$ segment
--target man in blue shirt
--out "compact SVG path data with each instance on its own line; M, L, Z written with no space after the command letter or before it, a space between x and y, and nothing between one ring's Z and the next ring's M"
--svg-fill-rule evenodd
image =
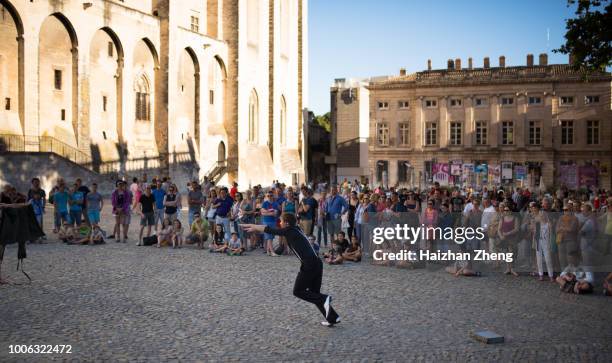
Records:
M348 203L342 196L338 195L338 191L337 186L331 186L331 194L327 202L326 210L326 214L328 233L332 236L331 241L337 239L337 235L341 230L341 216L348 211Z
M152 190L152 195L154 196L155 204L155 226L156 228L158 221L160 225L163 225L164 213L164 205L163 203L166 192L162 187L162 182L160 178L156 182L156 189Z
M82 210L84 202L84 194L78 190L78 185L74 184L70 190L70 196L68 201L70 205L70 224L76 224L77 228L81 223L81 218Z
M223 225L224 228L225 240L229 241L231 237L230 223L229 219L231 208L233 204L233 200L228 194L228 189L224 186L219 193L219 197L213 202L213 206L216 210L216 216L215 223Z
M280 209L279 205L277 201L275 201L273 192L271 190L266 193L265 199L261 207L261 212L263 224L271 228L276 228L277 221L280 214ZM264 242L265 250L269 256L278 256L274 251L273 245L274 235L269 233L264 233Z

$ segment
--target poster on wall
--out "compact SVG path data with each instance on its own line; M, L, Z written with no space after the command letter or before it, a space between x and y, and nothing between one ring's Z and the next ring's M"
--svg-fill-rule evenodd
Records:
M434 163L433 166L433 183L437 182L442 186L447 186L449 183L449 178L450 174L449 169L449 164L443 163Z
M558 169L557 184L564 185L570 189L577 189L578 185L578 171L576 165L560 165Z
M519 165L515 165L514 168L514 179L519 180L523 180L523 182L526 178L527 172L527 167L525 166Z
M491 185L496 185L500 184L501 178L500 180L501 174L501 168L499 164L490 164L488 168L488 183Z
M513 167L512 169L513 163L511 162L502 162L501 167L501 178L503 182L511 182L513 178Z
M467 185L472 186L474 183L473 177L474 173L474 164L468 163L464 163L462 166L462 175L461 177L463 185Z
M578 173L579 187L585 187L589 188L598 185L598 172L597 168L593 165L584 165L578 167Z
M450 166L450 174L453 176L461 176L462 174L462 161L460 160L453 160Z
M479 165L475 165L475 172L477 180L477 185L483 184L487 184L488 182L488 165L486 164L477 164Z

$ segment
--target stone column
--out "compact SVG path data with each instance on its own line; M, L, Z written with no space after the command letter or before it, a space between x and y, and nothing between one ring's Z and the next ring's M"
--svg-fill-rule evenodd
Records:
M25 146L25 151L39 151L39 146L38 137L40 136L39 113L39 90L38 86L39 82L38 34L35 32L24 33L21 42L18 37L18 45L19 59L18 63L19 79L19 114L23 127L24 134L27 140ZM26 43L29 46L25 47Z
M228 48L226 93L228 106L225 115L224 126L227 133L227 170L230 182L238 178L239 149L238 144L238 69L239 43L238 30L239 16L238 12L239 6L239 1L235 0L223 1L223 14L222 19L223 39L227 42Z

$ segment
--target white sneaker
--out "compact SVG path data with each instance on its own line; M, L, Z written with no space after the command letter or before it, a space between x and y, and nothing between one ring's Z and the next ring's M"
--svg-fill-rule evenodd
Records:
M329 317L329 315L332 299L332 298L329 294L326 299L324 304L325 314L326 319L330 318Z
M330 323L327 321L323 321L322 320L321 325L328 327L333 327L334 324Z

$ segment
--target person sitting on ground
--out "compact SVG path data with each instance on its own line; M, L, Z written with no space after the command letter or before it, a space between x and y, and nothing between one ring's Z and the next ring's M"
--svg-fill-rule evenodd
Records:
M197 249L202 249L204 246L204 242L208 239L209 229L208 221L200 216L200 212L195 212L193 216L194 218L193 222L190 228L190 232L186 238L186 242L192 244L197 244Z
M324 259L325 262L331 265L343 264L342 252L344 251L339 240L334 240L332 243L332 248L327 252L323 255Z
M73 228L73 231L74 239L71 241L67 243L71 244L85 244L89 243L89 241L92 229L85 221L81 221L83 222L76 228Z
M338 234L338 238L337 240L338 244L338 248L337 252L341 255L348 249L350 244L348 240L346 238L345 232L341 231Z
M311 234L308 238L309 242L313 248L317 256L319 256L320 250L320 246L316 241L316 237L312 235Z
M158 249L160 247L169 245L171 243L173 231L173 227L171 222L169 218L164 218L163 222L158 231L157 236L158 241L157 245Z
M445 271L457 277L460 276L481 276L480 272L475 271L469 262L470 261L456 261L455 263L450 265L451 266L446 267Z
M227 248L228 248L227 244L225 240L225 234L224 229L222 224L215 224L215 230L213 234L213 239L210 245L210 253L215 252L222 253L226 252Z
M61 241L65 243L70 243L73 239L74 241L74 234L73 227L68 222L64 220L58 232L58 237Z
M578 259L578 252L571 252L568 256L568 265L556 279L556 281L560 286L561 291L569 293L582 294L593 293L593 282L594 280L592 272L585 272L582 267L577 265Z
M231 236L227 250L228 255L237 255L241 256L244 251L244 248L242 248L242 245L237 233L236 232L232 232Z
M612 296L612 271L604 280L603 285L604 289L603 293L607 296Z
M171 239L173 248L181 248L183 243L183 231L181 222L177 219L176 218L173 222L173 231Z
M105 244L104 237L104 233L98 224L93 224L89 242L92 245Z
M344 260L356 262L360 262L361 260L362 255L361 248L357 238L354 234L351 239L351 245L341 256Z

